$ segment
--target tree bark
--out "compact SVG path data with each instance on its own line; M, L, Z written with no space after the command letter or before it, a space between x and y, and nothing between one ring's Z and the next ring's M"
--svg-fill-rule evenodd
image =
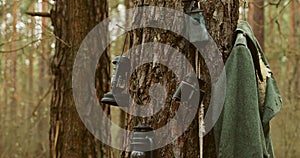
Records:
M164 109L150 118L139 118L128 115L128 129L131 129L138 124L145 123L156 129L161 127L169 121L176 112L177 103L174 104L170 101L176 89L178 84L173 73L164 66L162 65L145 64L139 67L139 69L134 72L130 86L131 94L135 101L139 100L143 105L149 101L148 91L151 86L156 83L165 83L167 97ZM228 1L206 1L201 3L201 9L204 10L206 25L210 34L216 43L225 61L231 50L233 41L233 33L236 28L237 22L239 15L238 11L239 5L239 0L230 0ZM205 80L208 84L205 88L208 95L204 101L205 109L208 108L210 96L210 78L207 71L205 68L205 63L201 57L197 57L195 48L191 46L186 50L184 46L188 46L185 40L169 32L162 30L150 28L144 28L142 29L134 30L131 35L131 47L140 44L150 42L158 42L167 44L175 48L180 52L184 52L189 61L194 67L197 65L198 69L197 75L201 73L201 78ZM184 134L173 143L157 150L158 157L165 157L169 158L176 157L201 157L203 156L209 158L216 157L214 140L212 131L204 139L204 154L200 151L199 130L199 121L197 116ZM154 0L146 4L140 1L134 1L134 7L147 5L154 6L162 6L175 9L175 10L184 11L183 2L177 0L163 1ZM141 58L134 58L133 61L139 61L144 60ZM123 152L123 157L129 157L130 153L124 154ZM129 54L130 57L134 56L133 54ZM169 25L175 25L172 23L168 24ZM137 18L134 22L138 22ZM152 54L147 56L152 56ZM164 93L158 92L160 94Z
M84 126L76 110L72 93L72 69L76 53L83 39L92 28L107 16L108 9L106 0L56 0L56 4L51 12L51 17L54 28L54 32L57 37L55 54L51 64L51 70L54 77L53 84L53 89L51 103L51 116L50 121L51 125L50 132L50 157L55 158L82 158L111 157L109 148L100 143ZM107 50L102 57L100 62L101 68L98 68L96 72L96 88L98 92L98 97L102 97L104 92L108 90L108 83L104 81L109 80L109 67L105 67L105 65L109 66L109 56ZM103 107L106 111L109 118L109 107L103 105Z
M239 0L231 0L226 2L222 1L210 1L205 3L201 3L205 14L206 19L206 23L209 33L216 43L223 57L224 64L226 60L231 51L233 42L233 33L236 28L239 16ZM216 154L214 140L213 129L204 137L203 158L212 158L216 157ZM210 100L210 77L203 61L200 60L201 71L201 75L203 75L206 82L208 83L205 90L207 95L203 102L205 112L207 111ZM215 58L211 60L216 60Z

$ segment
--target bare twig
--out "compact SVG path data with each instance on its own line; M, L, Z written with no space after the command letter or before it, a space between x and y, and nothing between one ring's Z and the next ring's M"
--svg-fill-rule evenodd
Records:
M277 24L278 30L280 36L283 36L283 34L281 30L280 24L278 20L276 20L275 23Z
M127 29L122 26L118 24L115 25L117 26L125 31L128 31L128 29Z
M22 50L30 45L40 41L42 39L36 39L38 40L34 40L19 48L11 50L0 50L0 53L11 53Z
M268 2L269 5L276 5L276 8L278 8L281 2L281 0L277 1L279 2Z
M0 47L1 47L9 43L21 41L25 39L28 39L28 37L24 38L20 38L7 41L0 43ZM37 32L37 34L38 34L38 33Z
M281 2L281 0L278 0L278 2L269 2L266 4L262 5L258 5L257 2L253 1L254 2L249 2L249 3L254 5L256 7L260 9L264 8L271 5L275 5L276 7L277 8L278 8Z
M271 19L270 18L270 22L272 22L277 19L277 17L283 13L283 11L288 7L286 6L290 6L288 5L294 0L289 0L287 4L282 7L282 8L276 16Z
M42 97L37 104L34 109L31 116L36 116L36 112L38 109L42 104L41 104L43 101L49 94L51 92L52 86L49 86L48 90L47 91Z
M47 27L40 25L42 24L36 23L36 25L38 25L42 27L43 29L44 27L46 32L49 33L50 38L51 37L55 37L54 38L59 41L65 45L69 48L70 48L73 46L69 43L68 43L59 37L54 34L52 30Z

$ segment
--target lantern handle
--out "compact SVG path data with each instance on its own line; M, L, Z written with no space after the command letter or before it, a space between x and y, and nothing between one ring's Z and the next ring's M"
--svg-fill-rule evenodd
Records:
M198 5L197 5L200 10L201 10L201 5L200 1L198 1Z
M246 10L247 7L248 9L248 1L247 0L243 0L244 4L243 5L243 17L245 21L247 21Z
M121 26L118 24L115 25L117 26L125 31L126 31L125 39L123 45L122 52L120 56L122 57L124 53L125 49L126 42L128 37L129 31L125 28ZM119 63L121 59L120 57L119 61Z
M151 148L150 154L150 158L153 158L153 148L154 142L152 138L147 136L146 135L146 140L147 138L150 143L150 150Z
M192 0L187 10L187 13L190 14L194 5L196 0Z

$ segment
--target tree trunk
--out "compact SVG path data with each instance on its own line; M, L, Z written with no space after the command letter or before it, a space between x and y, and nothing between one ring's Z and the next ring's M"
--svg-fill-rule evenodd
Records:
M252 0L250 1L249 2L249 9L248 20L258 41L259 42L262 49L264 49L264 0Z
M10 126L9 122L13 120L11 120L10 107L8 102L9 100L9 92L6 90L10 88L9 83L10 78L9 75L10 75L9 70L8 62L9 60L9 55L10 54L6 53L4 55L4 65L3 72L4 70L3 81L3 101L4 113L5 113L4 117L5 121L3 121L2 127L4 128L3 133L6 132L10 132L9 126ZM4 16L5 29L5 33L4 37L5 41L9 41L10 38L9 37L8 33L9 27L8 20L7 16ZM7 137L3 136L2 135L2 139L1 143L6 145L7 139L8 141ZM7 44L3 47L7 50L11 49L10 48L9 44ZM3 14L7 14L7 9L5 9ZM1 149L4 150L5 148ZM10 147L5 147L8 148Z
M51 64L51 71L54 76L52 97L51 102L51 116L50 121L51 125L50 132L50 157L55 158L82 158L111 157L109 148L103 145L90 134L83 124L76 110L72 90L72 68L77 51L83 39L92 28L107 16L108 9L106 0L56 0L56 3L51 13L51 17L54 27L54 32L57 37L55 54ZM108 83L101 79L104 78L109 80L109 68L105 67L105 65L109 65L109 57L108 52L105 52L100 63L101 69L96 70L96 83L96 88L99 93L99 97L103 96L104 91L108 91ZM109 116L109 109L106 105L104 108Z
M4 89L7 89L9 86L9 69L8 65L9 55L10 54L6 53L4 55L4 84L3 88L4 90L4 101L5 109L9 109L7 105L8 105L8 92ZM4 19L5 27L5 32L6 32L4 36L5 40L5 41L9 41L9 37L8 33L7 33L9 29L8 23L8 19L5 15ZM9 44L7 44L6 46L5 44L5 49L9 50L10 48ZM9 110L4 113L8 114ZM3 12L6 13L6 11Z
M154 92L160 95L167 95L164 109L160 111L152 117L135 117L128 114L128 130L140 124L146 124L156 129L157 129L165 125L174 116L179 105L171 101L172 96L177 88L178 84L172 71L163 65L150 63L140 66L132 75L130 86L130 91L134 101L143 104L149 103L149 98L151 86L158 84L163 85L166 89L162 92ZM236 28L237 22L239 15L238 11L239 5L239 0L232 0L228 1L206 1L201 4L201 9L204 10L206 25L210 34L215 41L225 60L231 51L233 39L232 38L233 32ZM152 28L145 28L141 29L135 30L131 33L131 47L149 42L159 42L169 45L185 55L194 68L197 64L196 70L201 71L196 73L201 75L201 79L203 79L209 84L205 88L208 97L204 101L205 109L208 108L210 93L210 78L207 71L205 68L205 63L201 57L197 57L195 48L192 46L187 44L187 41L178 36L166 31ZM169 158L176 157L189 157L194 158L203 156L211 158L216 157L214 140L211 132L204 139L204 154L200 151L201 140L199 137L199 121L197 116L196 116L186 131L173 143L163 147L157 150L157 157L165 157ZM159 1L155 0L148 3L139 1L135 1L134 6L162 6L175 9L175 10L184 11L189 4L183 6L183 2L175 0L167 1ZM147 55L142 50L137 58L134 54L129 54L134 62L145 60L141 57L151 57L158 55L154 53ZM133 23L140 23L138 16L137 16ZM130 153L123 153L122 157L129 157ZM165 25L174 26L174 22ZM160 140L155 141L165 141L165 137ZM176 128L175 131L165 131L171 133L176 131ZM175 24L175 25L182 26L179 24ZM199 115L200 119L203 116ZM168 59L171 61L174 59ZM153 48L154 50L158 48Z
M273 10L276 8L272 5L271 5L267 7L269 8L268 9L269 25L269 40L270 44L268 45L272 45L276 43L273 42L275 41L274 38L275 40L274 35L274 22L275 22L273 18Z
M34 90L33 78L34 68L34 51L31 51L29 54L29 79L28 86L29 84L28 92L30 93L29 98L29 105L32 105L33 103L33 95L35 91ZM31 23L30 27L31 35L32 38L29 40L35 40L34 37L35 39L34 33L35 35L35 18L33 17L29 18L31 19ZM26 106L25 111L25 116L27 116L28 112L28 106ZM31 11L34 12L35 8L33 4L31 7ZM34 50L34 45L32 45L31 50Z
M17 51L14 51L11 53L12 57L12 72L11 70L12 76L12 88L11 101L10 106L11 104L11 111L13 115L16 115L17 109L17 89ZM13 24L12 41L12 49L16 49L17 47L17 41L16 43L17 37L17 29L16 27L18 19L18 2L19 1L15 0L13 2L13 9L12 13L13 17Z
M292 0L290 4L290 19L289 32L290 30L289 34L290 38L288 39L290 39L289 44L290 42L290 46L292 50L292 51L296 50L295 46L297 39L297 28L296 26L297 22L295 17L296 17L298 7L299 3L298 5L297 1Z
M49 56L50 53L49 48L49 41L45 39L47 38L46 34L47 30L46 31L47 23L46 19L44 16L42 19L42 42L46 44L41 45L41 52L38 58L38 73L39 85L38 90L39 94L43 94L44 92L45 80L46 70L45 72L46 65L45 61L49 58L46 57ZM43 0L42 3L42 12L47 12L47 6L48 0Z
M48 117L44 116L49 114L45 110L48 106L47 101L49 100L44 101L43 97L47 96L50 94L52 85L51 84L50 79L47 77L51 75L49 74L47 60L48 62L51 52L51 48L50 46L52 41L48 40L46 34L47 36L47 30L46 30L50 23L49 22L50 19L46 18L47 17L42 17L42 23L41 32L42 30L41 39L41 43L42 43L39 48L37 58L36 58L38 63L37 66L37 72L38 74L36 84L37 82L36 88L34 92L37 92L39 106L38 104L37 113L36 117L37 117L38 122L36 127L37 131L37 135L36 137L40 140L45 140L45 137L47 137L47 135L44 130L49 128L49 125L44 123L48 121ZM43 152L44 149L47 142L45 141L40 141L38 144L38 148L37 152L43 153L43 157L47 155L47 152ZM48 0L42 0L42 12L48 12L47 6Z

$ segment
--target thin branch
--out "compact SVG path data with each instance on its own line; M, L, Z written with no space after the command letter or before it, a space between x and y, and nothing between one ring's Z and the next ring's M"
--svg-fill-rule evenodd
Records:
M42 39L36 39L38 40L34 40L19 48L11 50L0 50L0 53L11 53L22 50L30 45L40 41Z
M28 15L33 16L46 17L51 17L51 14L47 12L32 12L26 11L28 12L24 12Z
M281 30L280 24L278 20L276 20L275 23L277 24L278 30L280 36L283 36L283 34Z
M268 2L269 5L275 5L276 7L277 8L278 8L281 2L281 0L277 1L279 2Z
M266 4L260 5L256 3L258 2L248 2L250 6L251 3L252 4L259 9L260 9L264 8L268 6L268 4Z
M249 4L252 4L256 7L260 9L264 8L271 5L275 5L276 7L277 8L278 8L281 2L281 0L277 1L279 2L268 2L267 4L259 5L258 6L257 2L249 2Z
M37 104L34 109L31 116L36 116L37 115L36 112L38 109L42 104L41 103L45 100L43 99L47 99L45 98L50 94L52 87L53 86L49 86L48 90L47 91L42 97Z
M277 17L283 13L283 11L288 7L286 6L290 6L288 5L294 0L289 0L287 4L282 7L282 8L276 16L271 19L270 18L270 22L272 22L277 19Z
M42 26L41 24L37 23L34 24L41 26L42 28L46 28L45 31L50 34L48 35L51 37L53 37L62 43L69 48L73 47L72 46L72 45L68 43L59 37L55 35L51 29L49 29L49 27Z
M7 41L0 43L0 47L5 46L3 45L9 44L14 42L18 42L21 41L22 43L23 40L27 40L31 37L27 36L22 38L21 37L17 39ZM37 33L34 35L40 35L44 33L42 33Z
M72 45L68 43L59 37L54 34L52 30L48 30L47 27L45 27L40 24L37 23L37 25L41 26L41 27L46 28L45 31L49 33L50 37L53 37L62 43L69 48L73 47L72 46Z

